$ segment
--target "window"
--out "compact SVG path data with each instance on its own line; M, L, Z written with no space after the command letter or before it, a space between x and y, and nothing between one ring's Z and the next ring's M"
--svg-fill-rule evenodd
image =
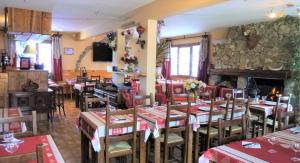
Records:
M192 45L188 46L175 46L171 48L171 75L175 76L179 75L180 76L190 76L197 77L198 73L198 68L199 56L200 46L198 45Z
M32 53L24 53L24 51L27 45L32 45L30 46L34 47L38 46L38 53L39 57L38 59L40 64L44 64L44 70L49 70L47 71L51 72L52 66L52 62L51 53L52 47L51 43L40 43L32 41L16 41L16 48L17 60L16 66L19 67L20 63L20 57L27 57L31 58L31 64L35 63L36 61L36 52Z

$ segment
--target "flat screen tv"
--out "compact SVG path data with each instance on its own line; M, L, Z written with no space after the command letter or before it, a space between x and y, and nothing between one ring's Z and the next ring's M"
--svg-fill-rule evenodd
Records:
M111 47L106 43L100 42L94 42L93 45L93 61L98 61L111 62L112 60L113 51Z

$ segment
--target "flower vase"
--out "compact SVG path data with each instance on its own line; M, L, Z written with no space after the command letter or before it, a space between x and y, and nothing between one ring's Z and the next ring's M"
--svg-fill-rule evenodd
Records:
M189 98L191 103L194 102L194 104L197 100L197 96L195 92L190 92L189 94Z
M130 73L134 72L135 67L134 64L126 64L124 69L126 69L124 70L128 73Z

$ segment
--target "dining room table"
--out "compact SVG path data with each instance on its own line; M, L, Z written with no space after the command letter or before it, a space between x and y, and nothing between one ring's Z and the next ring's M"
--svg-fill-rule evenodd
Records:
M65 162L54 141L51 135L38 135L40 136L36 136L19 138L20 142L21 143L16 143L13 147L7 148L7 146L2 142L0 146L0 162L7 162L7 160L9 160L14 157L21 157L25 155L29 155L32 154L33 156L33 160L29 160L30 163L32 163L36 162L36 158L35 160L36 154L36 145L41 144L43 144L43 159L44 163L63 163ZM25 160L23 160L24 162L25 163Z
M273 114L276 106L277 104L277 102L273 101L266 101L260 100L258 101L254 101L250 103L249 108L250 112L256 114L256 116L261 117L262 121L266 122L267 117ZM293 110L293 106L290 104L289 103L287 107L287 104L279 103L279 109L283 109L283 110L287 109L287 111L291 111ZM263 135L266 134L267 128L266 130L267 124L265 123L264 122L262 127L263 129Z
M11 131L12 132L26 132L27 130L25 122L13 122L9 123L5 123L0 125L0 133L5 132ZM18 117L23 117L23 115L20 107L11 107L9 108L0 108L0 118Z
M272 133L262 136L254 138L238 141L223 145L208 149L199 159L199 163L217 162L224 163L230 163L245 162L258 163L277 162L281 163L294 162L300 162L300 127L298 126L296 127Z
M105 137L106 117L106 112L92 111L87 112L81 112L78 121L78 126L81 131L81 146L82 162L87 162L89 159L89 151L91 150L92 155L91 162L103 162L105 145L104 141ZM151 131L150 131L148 122L144 119L140 117L137 117L137 130L139 135L139 139L140 163L146 163L146 143ZM132 127L127 127L125 128L121 128L111 129L109 135L117 135L124 134L132 132ZM125 120L132 121L133 118L132 115L122 115L122 117L118 116L118 117L113 116L112 118ZM89 142L91 142L92 146L89 146ZM112 123L117 123L119 122L112 121Z
M74 86L75 96L75 105L77 108L81 105L80 102L80 98L81 92L86 91L84 90L95 86L96 84L96 82L87 82L85 83L74 83L74 84L73 88Z

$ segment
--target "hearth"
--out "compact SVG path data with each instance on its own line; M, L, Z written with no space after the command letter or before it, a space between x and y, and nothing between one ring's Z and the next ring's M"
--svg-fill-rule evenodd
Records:
M258 94L258 95L263 96L267 96L267 99L270 100L276 100L276 94L282 93L284 89L284 80L278 79L270 79L254 78L254 79L256 83L257 87L260 91Z

